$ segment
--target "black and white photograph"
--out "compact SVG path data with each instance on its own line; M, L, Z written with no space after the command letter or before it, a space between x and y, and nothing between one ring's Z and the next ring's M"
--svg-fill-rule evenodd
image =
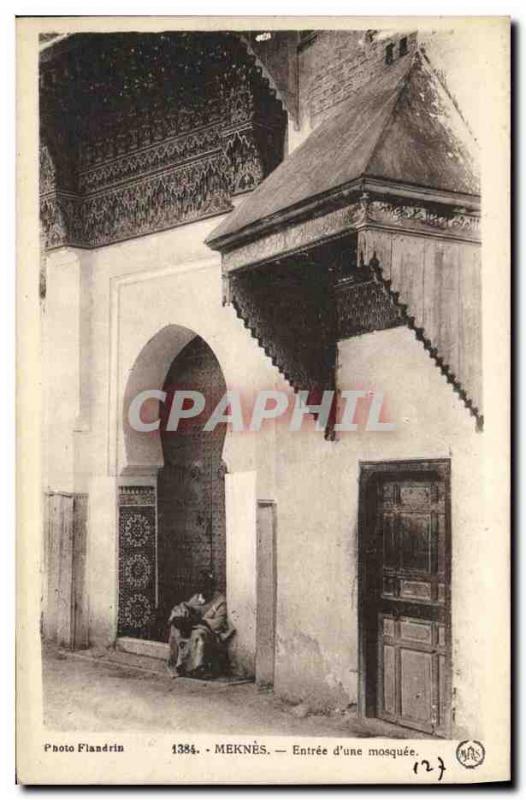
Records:
M391 18L147 18L34 17L18 20L20 72L23 151L34 166L34 182L18 186L28 200L25 271L38 345L37 362L23 361L38 390L38 438L22 457L35 463L32 495L41 498L21 520L27 558L19 588L30 607L20 665L29 664L39 699L19 720L29 744L19 744L22 783L225 783L235 757L243 782L465 783L509 778L509 270L507 171L509 140L509 18L497 17Z

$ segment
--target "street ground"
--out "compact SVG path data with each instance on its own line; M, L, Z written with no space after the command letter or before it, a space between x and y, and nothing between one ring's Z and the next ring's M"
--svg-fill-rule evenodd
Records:
M120 731L183 731L187 733L362 737L417 738L418 733L376 720L361 720L352 708L339 710L328 714L313 714L303 705L293 706L278 699L270 691L259 691L251 681L199 681L186 678L170 678L163 662L156 659L109 650L74 653L46 648L43 654L44 712L47 728L64 731L80 730L93 732Z

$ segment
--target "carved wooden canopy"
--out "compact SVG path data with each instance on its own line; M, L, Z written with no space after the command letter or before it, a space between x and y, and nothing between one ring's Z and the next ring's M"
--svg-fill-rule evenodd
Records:
M268 234L285 223L293 224L300 219L312 218L349 205L349 199L376 184L382 194L398 195L458 208L477 209L479 201L479 185L475 143L453 100L420 54L416 53L412 60L407 56L401 59L381 77L372 80L337 106L335 112L310 134L306 141L285 160L254 193L214 230L208 238L209 245L224 252L239 248L241 244Z
M296 388L334 387L334 353L337 340L402 324L411 327L478 423L481 419L480 270L475 253L479 240L479 184L475 141L452 98L421 52L401 60L348 98L239 206L208 236L208 246L221 252L228 299ZM409 256L427 240L449 247L449 260L441 266L441 245L437 244L432 265ZM295 342L301 328L302 341L311 341L311 360L298 356L298 345L287 345L281 330L285 324L295 332L290 341ZM406 259L399 255L392 269L390 252L402 242L409 252ZM311 308L315 294L318 298L317 313ZM420 288L425 270L428 278L425 289ZM281 320L272 321L277 306ZM319 286L315 292L311 287L315 276ZM307 374L300 373L308 360ZM276 263L281 271L277 282Z

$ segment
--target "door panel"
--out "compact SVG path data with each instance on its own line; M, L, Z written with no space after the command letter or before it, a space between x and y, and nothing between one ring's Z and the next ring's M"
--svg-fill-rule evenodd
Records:
M274 502L259 500L257 507L257 603L256 628L256 683L260 686L272 686L274 682L275 656L277 571L276 573L276 510Z
M366 710L384 719L431 733L446 733L450 708L449 687L450 642L449 605L448 474L447 462L397 462L396 465L371 465L369 478L361 496L364 504L362 552L366 565L362 573L364 606L362 624L365 628Z
M396 714L396 679L395 681L396 669L395 664L396 652L394 647L384 643L383 648L383 661L384 665L383 678L383 708L385 713L394 717Z
M406 648L400 648L400 655L401 716L408 720L412 720L425 725L433 723L432 694L432 656L428 653Z
M417 618L405 617L395 618L381 614L379 628L379 649L384 656L378 659L378 716L393 722L422 730L430 733L441 729L446 722L447 670L447 653L444 636L440 634L440 625Z

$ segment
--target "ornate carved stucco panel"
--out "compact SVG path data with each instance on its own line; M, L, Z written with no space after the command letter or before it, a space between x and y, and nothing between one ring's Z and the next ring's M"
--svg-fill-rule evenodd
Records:
M253 190L282 158L286 116L239 39L229 34L191 34L173 33L138 37L134 34L106 35L79 35L71 37L70 48L41 65L42 146L41 165L41 219L47 249L67 244L84 247L94 247L182 224L230 210L232 196Z

